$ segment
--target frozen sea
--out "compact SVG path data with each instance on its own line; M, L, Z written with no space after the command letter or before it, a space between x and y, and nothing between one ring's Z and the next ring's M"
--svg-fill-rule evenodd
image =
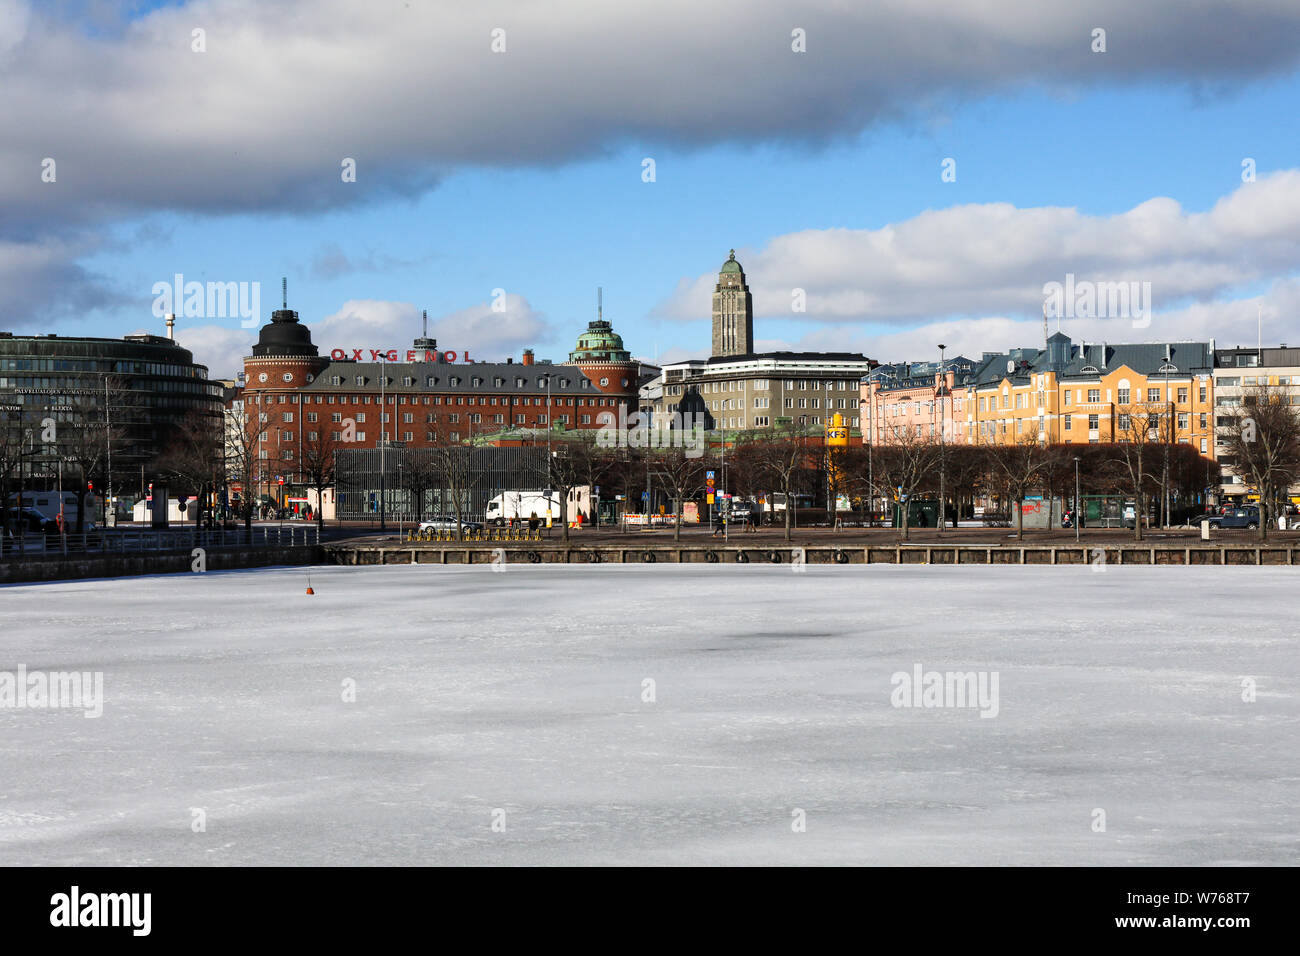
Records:
M279 569L0 587L0 670L103 672L104 713L13 707L0 709L0 864L1086 864L1295 864L1300 857L1300 568L809 566L573 566L319 568L315 570ZM894 674L972 672L999 679L996 717L971 707L893 707Z

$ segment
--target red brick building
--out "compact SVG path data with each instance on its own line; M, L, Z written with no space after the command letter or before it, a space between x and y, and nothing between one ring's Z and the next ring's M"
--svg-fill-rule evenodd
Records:
M266 424L258 444L258 456L264 463L259 490L265 491L276 475L283 475L287 484L296 484L303 448L322 441L347 442L349 448L378 448L381 432L387 441L417 448L472 440L487 434L517 429L594 428L619 421L619 409L636 410L639 368L604 318L591 322L566 363L535 361L532 350L524 350L520 360L494 363L467 361L467 356L437 349L436 340L420 336L409 350L334 350L329 358L321 355L295 310L275 310L244 363L243 410L248 419Z

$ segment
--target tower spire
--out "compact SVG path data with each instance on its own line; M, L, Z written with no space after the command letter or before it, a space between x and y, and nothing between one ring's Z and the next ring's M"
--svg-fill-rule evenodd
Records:
M603 287L598 287L598 321L603 320Z
M282 308L287 311L287 277L282 277Z

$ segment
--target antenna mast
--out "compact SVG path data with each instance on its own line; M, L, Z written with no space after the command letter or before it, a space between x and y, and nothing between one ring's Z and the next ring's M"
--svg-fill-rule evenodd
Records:
M287 277L282 277L282 309L287 310Z
M598 287L598 321L603 320L603 287Z

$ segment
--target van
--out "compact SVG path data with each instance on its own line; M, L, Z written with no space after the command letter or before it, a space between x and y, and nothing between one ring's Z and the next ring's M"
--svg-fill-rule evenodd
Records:
M49 520L55 521L62 512L65 529L75 529L77 525L78 507L78 497L75 492L63 491L61 504L59 491L39 491L25 490L22 494L23 508L38 512ZM100 499L93 494L88 493L85 498L86 512L85 530L93 530L96 526L95 520L101 513ZM7 502L7 510L18 507L19 493L10 493Z

